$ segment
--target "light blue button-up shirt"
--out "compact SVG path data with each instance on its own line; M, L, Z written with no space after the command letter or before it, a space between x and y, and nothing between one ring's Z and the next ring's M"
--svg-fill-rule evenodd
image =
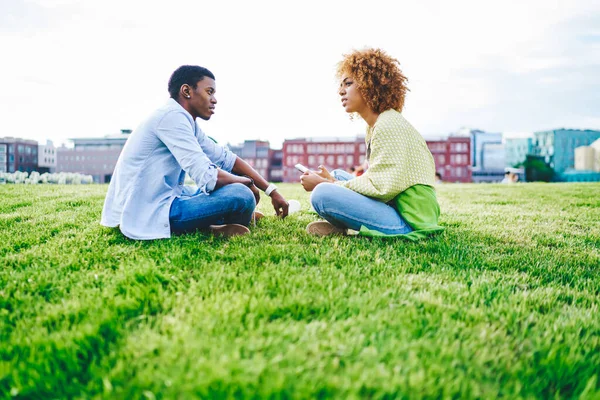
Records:
M152 239L167 238L171 236L169 218L170 208L174 199L182 194L186 172L195 181L199 190L208 195L214 189L217 179L218 167L230 173L236 161L236 155L218 144L205 135L189 113L172 98L165 105L157 110L130 135L118 159L106 196L101 221L103 226L114 227L119 226L122 233L131 239Z

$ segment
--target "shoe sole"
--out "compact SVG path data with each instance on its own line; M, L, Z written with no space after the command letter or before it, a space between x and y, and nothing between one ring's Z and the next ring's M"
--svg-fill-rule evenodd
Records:
M223 225L210 225L209 230L214 236L230 237L244 235L250 233L250 230L246 227L242 225L236 224L227 224Z
M256 211L253 214L253 220L258 221L263 218L264 218L265 215L262 212Z
M328 223L327 224L318 222L319 223L312 223L308 225L306 229L307 233L314 235L320 236L339 235L345 235L345 230L336 227Z

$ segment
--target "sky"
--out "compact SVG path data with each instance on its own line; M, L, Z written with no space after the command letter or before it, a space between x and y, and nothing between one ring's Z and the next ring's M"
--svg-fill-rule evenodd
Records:
M205 66L215 74L218 105L211 121L201 122L203 130L220 142L235 144L247 139L269 140L276 149L286 139L302 137L349 137L364 133L364 120L351 121L341 106L334 74L336 64L347 52L368 47L380 48L399 60L410 87L403 114L424 137L443 137L464 127L516 135L557 128L600 129L600 1L568 0L488 1L484 0L358 1L233 1L173 0L162 2L134 0L0 0L0 137L11 136L37 140L43 143L48 139L59 145L75 137L95 137L116 134L122 129L133 129L168 99L167 82L172 72L183 63Z

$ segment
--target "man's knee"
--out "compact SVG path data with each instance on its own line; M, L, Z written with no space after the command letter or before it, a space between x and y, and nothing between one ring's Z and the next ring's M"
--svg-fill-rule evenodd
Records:
M239 183L234 183L230 185L232 190L231 196L233 201L234 199L237 207L240 211L249 209L253 210L256 206L256 200L254 194L250 188L243 184Z

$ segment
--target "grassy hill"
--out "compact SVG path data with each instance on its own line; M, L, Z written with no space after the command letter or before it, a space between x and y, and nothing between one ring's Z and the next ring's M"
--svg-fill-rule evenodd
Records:
M311 237L304 232L305 225L317 217L308 211L308 196L299 185L280 185L284 196L300 200L305 210L286 219L265 218L246 236L226 240L199 233L150 242L129 241L117 230L98 225L106 186L0 185L0 399L83 398L129 399L366 397L371 398L600 398L600 184L519 184L515 185L442 185L438 190L446 233L424 242L354 237ZM263 198L258 208L271 215L268 198Z

